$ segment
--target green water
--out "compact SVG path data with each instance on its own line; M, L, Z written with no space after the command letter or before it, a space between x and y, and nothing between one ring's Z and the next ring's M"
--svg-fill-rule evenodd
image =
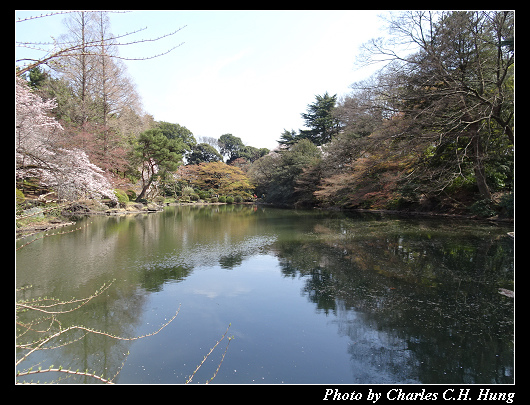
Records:
M116 383L183 383L231 323L229 335L234 336L214 383L514 383L513 299L498 293L499 288L514 290L514 249L510 226L461 220L406 218L389 215L287 210L234 205L230 206L169 207L160 213L136 216L88 218L89 225L75 232L41 239L17 251L16 285L30 287L18 293L18 299L45 296L66 299L87 297L108 281L116 279L107 291L78 310L59 316L63 327L78 324L128 338L156 330L181 307L178 317L157 335L134 341L120 341L101 336L69 336L72 344L32 354L19 369L37 365L45 369L50 365L92 370L108 379L118 372ZM215 373L226 345L224 340L198 371L192 382L205 382ZM47 382L59 377L50 373L26 378ZM71 377L60 382L97 382L89 378ZM29 341L36 338L27 332L20 340Z

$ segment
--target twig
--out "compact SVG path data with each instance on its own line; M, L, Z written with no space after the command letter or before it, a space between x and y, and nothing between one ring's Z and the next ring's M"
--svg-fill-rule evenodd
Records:
M20 302L16 303L16 308L23 308L37 311L42 312L48 314L61 314L71 312L76 310L83 306L89 302L94 298L102 294L106 290L110 287L115 280L112 280L109 284L105 284L97 291L92 295L86 298L80 299L73 299L69 301L59 301L55 303L48 305L29 305L26 303ZM74 308L68 310L56 311L50 311L42 308L49 308L60 305L66 305L75 303L82 302L81 304ZM56 300L54 299L45 299L48 300ZM34 302L39 302L37 301L31 301Z
M120 340L131 341L140 339L157 334L174 320L178 314L180 310L180 304L179 307L175 314L169 321L164 324L157 330L153 332L140 336L130 338L117 336L106 332L96 330L82 326L75 325L61 330L50 336L42 341L14 364L18 365L34 352L42 348L42 346L51 340L71 330L81 330L90 333L106 336L113 339Z
M188 379L185 384L189 384L190 383L197 372L205 362L219 344L226 336L231 325L231 323L230 323L227 329L220 339L218 340L208 353L203 359L202 361L193 372ZM228 348L228 344L227 346L217 369L214 375L210 380L211 381L217 374L224 359L224 357ZM231 339L234 337L230 337L229 340L229 344Z
M21 372L17 372L16 377L20 377L30 375L42 373L52 372L56 372L84 376L90 377L101 381L107 384L114 384L112 380L106 379L98 375L93 373L89 373L87 369L85 372L80 372L79 370L73 371L68 369L67 370L60 367L58 368L51 368L44 370L40 370L42 369L31 371Z
M45 234L34 239L16 248L16 252L17 251L30 244L36 241L44 238L50 236L61 235L71 233L86 227L92 222L88 222L88 223L84 225L74 229L67 231L60 232L49 234ZM48 231L44 231L42 232L46 232Z
M211 378L209 379L211 380L206 381L206 384L209 384L216 376L219 371L221 366L223 362L228 349L230 343L233 338L234 340L234 336L232 336L228 338L228 344L227 344L224 352L221 358L221 360L215 372Z

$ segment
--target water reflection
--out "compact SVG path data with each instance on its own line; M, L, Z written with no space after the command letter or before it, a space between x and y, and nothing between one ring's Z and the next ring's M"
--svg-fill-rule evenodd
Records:
M164 311L154 311L148 307L149 294L161 291L166 283L184 281L196 268L220 264L223 269L232 268L273 241L274 236L257 232L254 208L235 206L170 208L159 214L148 214L114 217L93 217L85 220L89 225L73 233L45 238L29 245L17 253L17 264L16 280L17 288L31 286L19 292L16 298L26 300L46 296L64 300L87 297L111 280L116 280L107 292L76 311L58 316L63 328L73 325L82 325L95 330L101 330L117 336L132 337L152 332L174 314L180 302L175 302ZM131 343L96 335L83 336L83 331L63 336L62 343L69 341L75 342L56 349L36 352L23 368L38 364L44 368L51 364L60 364L65 368L94 371L99 375L109 378L119 371ZM38 333L24 333L19 343L30 342L43 337ZM97 382L74 376L60 382ZM38 378L42 383L58 377L42 373Z
M513 244L509 238L487 226L482 227L406 220L372 221L343 220L320 221L313 230L317 240L276 243L275 247L284 273L287 277L303 276L305 280L303 292L322 312L335 314L339 333L351 338L350 353L354 370L354 381L358 383L408 382L437 383L513 383L513 301L498 294L498 287L513 288Z
M111 279L117 279L109 291L80 310L62 316L63 325L80 324L122 336L135 336L154 330L173 314L180 302L192 314L188 320L179 316L166 332L136 345L126 367L138 367L157 357L167 358L168 343L175 358L169 366L172 374L186 362L190 373L230 321L241 340L237 343L245 355L234 352L226 360L237 372L218 376L219 382L253 382L241 379L245 369L276 359L275 373L291 373L271 382L424 383L513 383L513 300L498 293L498 287L513 290L513 243L506 235L507 227L483 223L409 219L390 216L285 210L239 206L210 207L169 207L163 213L122 217L94 217L84 230L35 242L17 253L17 286L33 285L19 294L26 299L46 295L64 299L87 296ZM67 367L94 370L109 377L119 370L131 343L88 335L71 345L37 354L32 364L61 364ZM339 344L327 335L331 326L337 339L348 339L346 351L329 360L336 364L335 369L321 370L319 355L296 354L286 343L293 333L288 313L301 318L308 304L316 310L305 326L312 329L312 340L302 344L311 347L326 335L327 345ZM304 307L293 298L279 294L277 271L287 280L299 283ZM158 371L158 376L132 375L126 368L122 382L166 381L168 371ZM260 341L272 326L278 343L272 348ZM192 339L182 331L200 329L202 338ZM189 358L175 347L187 347L197 361ZM216 329L200 320L206 316L216 320ZM292 362L309 365L304 370L288 368ZM266 266L268 273L255 273L260 266ZM346 365L350 374L345 373L341 365ZM255 319L248 318L251 307ZM241 336L254 336L248 342Z

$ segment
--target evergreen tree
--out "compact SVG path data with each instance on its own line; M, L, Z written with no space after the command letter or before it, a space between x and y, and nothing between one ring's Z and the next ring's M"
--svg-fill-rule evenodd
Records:
M28 72L29 85L33 90L41 88L44 82L49 78L49 74L41 69L38 65Z
M332 111L334 110L337 99L337 95L330 96L327 92L323 95L317 95L316 100L313 104L309 104L307 108L307 113L300 114L305 121L305 126L311 129L307 130L301 130L297 140L304 139L308 139L316 145L319 146L330 142L333 136L338 133L340 126L339 121L333 116Z
M192 147L197 144L197 142L192 132L187 128L176 123L172 123L161 121L157 123L158 128L162 131L163 135L170 139L180 139L187 146L187 150L191 150Z
M228 164L234 160L240 157L241 149L245 147L241 139L241 138L235 136L231 134L224 134L219 138L218 142L220 147L220 151L222 155L224 155L227 159Z
M168 139L159 128L144 131L138 139L137 144L134 150L134 155L141 168L142 191L138 196L137 201L142 200L154 180L168 171L176 171L181 161L182 157L182 153L185 148L184 143L179 139Z
M280 140L277 142L281 145L290 146L294 144L299 140L299 136L294 129L291 129L291 131L284 129L284 131L282 132Z
M200 143L192 147L192 151L188 157L187 155L187 164L192 165L196 165L200 163L207 162L213 162L222 161L223 159L222 155L212 146L206 143Z

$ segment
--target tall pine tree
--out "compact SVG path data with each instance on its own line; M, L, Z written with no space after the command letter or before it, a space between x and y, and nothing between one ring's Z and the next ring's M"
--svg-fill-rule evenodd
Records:
M299 138L309 140L318 146L325 144L331 141L332 137L340 131L340 125L338 120L333 116L332 112L335 107L337 99L337 95L330 96L327 91L323 96L317 95L314 103L308 105L307 109L307 113L300 114L305 121L305 126L311 129L307 130L300 130Z

